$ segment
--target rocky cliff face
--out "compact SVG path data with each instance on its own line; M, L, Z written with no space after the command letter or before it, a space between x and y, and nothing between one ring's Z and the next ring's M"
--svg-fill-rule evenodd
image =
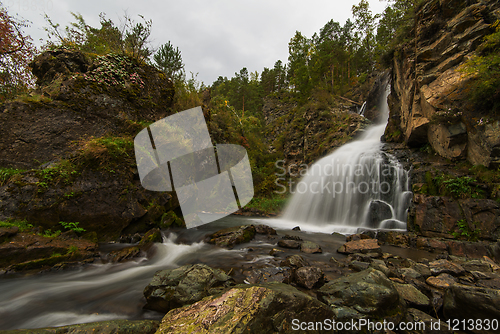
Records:
M133 150L133 137L146 125L167 116L173 100L174 90L172 82L154 68L123 56L113 55L90 57L79 52L62 49L43 53L32 64L33 72L37 77L37 90L28 96L3 104L0 111L0 221L11 218L28 220L32 225L54 230L61 229L59 222L79 222L93 240L112 240L125 233L145 232L160 221L169 222L176 216L166 212L178 206L169 193L157 193L144 190L139 182Z
M174 92L173 84L163 74L152 67L138 64L128 58L113 55L91 58L81 53L62 49L43 53L32 62L33 73L37 78L38 88L32 95L3 105L0 115L0 167L35 168L46 162L65 157L75 149L71 143L84 137L122 134L133 122L142 121L151 122L166 116L168 107L171 106Z
M466 159L473 164L480 164L488 167L497 157L500 144L500 123L494 120L484 125L476 111L464 109L466 95L467 83L470 78L461 70L465 61L471 57L485 36L494 32L492 24L500 19L500 3L495 0L432 0L425 3L416 14L414 32L415 38L395 51L392 80L392 90L389 100L391 112L390 121L385 134L386 139L392 141L404 141L410 146L423 146L428 144L441 156L448 159Z

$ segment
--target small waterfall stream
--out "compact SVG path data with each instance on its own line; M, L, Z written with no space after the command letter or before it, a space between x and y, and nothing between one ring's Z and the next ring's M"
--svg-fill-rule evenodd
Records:
M392 229L405 230L407 210L412 196L409 186L408 174L394 156L382 151L382 144L379 138L383 135L387 122L389 113L387 103L387 98L391 86L387 86L382 104L379 108L383 122L371 126L357 139L339 148L329 155L310 166L304 178L297 183L293 195L283 215L283 221L297 224L303 229L317 231L346 233L355 233L359 228L374 229Z

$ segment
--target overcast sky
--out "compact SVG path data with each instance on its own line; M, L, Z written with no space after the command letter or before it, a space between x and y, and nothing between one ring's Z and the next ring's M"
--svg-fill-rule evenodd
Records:
M231 77L245 66L251 72L257 71L261 73L264 67L272 68L278 58L286 64L288 56L288 43L297 30L309 38L318 31L331 19L342 24L351 16L351 7L360 0L216 0L134 1L128 0L2 0L11 15L17 14L33 23L26 31L39 46L39 39L47 37L42 28L47 25L43 18L44 12L54 21L64 27L73 20L70 12L81 13L88 24L94 27L99 27L99 13L103 13L117 25L125 12L138 21L142 20L136 15L141 14L147 19L152 19L152 46L156 47L169 41L180 49L187 74L191 72L198 73L198 79L209 86L220 76ZM369 0L373 14L382 12L387 3L379 0Z

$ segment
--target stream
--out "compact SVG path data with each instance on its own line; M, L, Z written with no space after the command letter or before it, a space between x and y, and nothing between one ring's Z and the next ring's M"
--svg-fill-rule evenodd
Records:
M232 276L237 283L243 283L245 278L243 271L253 268L276 266L288 255L299 254L318 265L322 264L326 277L334 278L334 273L328 273L328 264L331 257L340 259L346 257L335 250L346 241L342 235L280 229L280 219L264 219L235 216L227 216L215 222L191 229L179 230L165 234L163 243L155 244L155 254L149 258L139 258L134 261L116 264L98 263L83 266L77 269L54 272L25 277L7 277L0 279L0 330L23 328L37 328L116 319L161 319L162 314L142 309L145 302L143 291L157 270L177 267L187 264L201 263L228 271L233 270ZM277 227L278 236L258 235L249 243L238 245L232 250L224 249L202 242L205 235L227 227L245 224L264 224ZM320 254L306 254L296 250L286 250L277 257L269 256L270 250L276 247L276 243L284 234L295 235L320 244L324 252ZM384 246L382 251L415 259L432 256L425 252ZM107 244L100 247L107 251L131 244Z

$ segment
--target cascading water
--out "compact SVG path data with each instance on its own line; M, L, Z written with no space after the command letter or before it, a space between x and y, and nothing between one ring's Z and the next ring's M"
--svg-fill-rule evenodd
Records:
M408 172L404 170L395 157L381 150L382 146L380 139L384 132L388 118L387 96L390 90L387 86L382 104L379 109L383 123L371 126L357 139L339 148L331 154L320 160L311 166L302 180L296 184L294 194L285 210L282 221L298 223L302 229L344 233L355 233L359 228L376 229L406 229L406 216L411 197L409 189Z

